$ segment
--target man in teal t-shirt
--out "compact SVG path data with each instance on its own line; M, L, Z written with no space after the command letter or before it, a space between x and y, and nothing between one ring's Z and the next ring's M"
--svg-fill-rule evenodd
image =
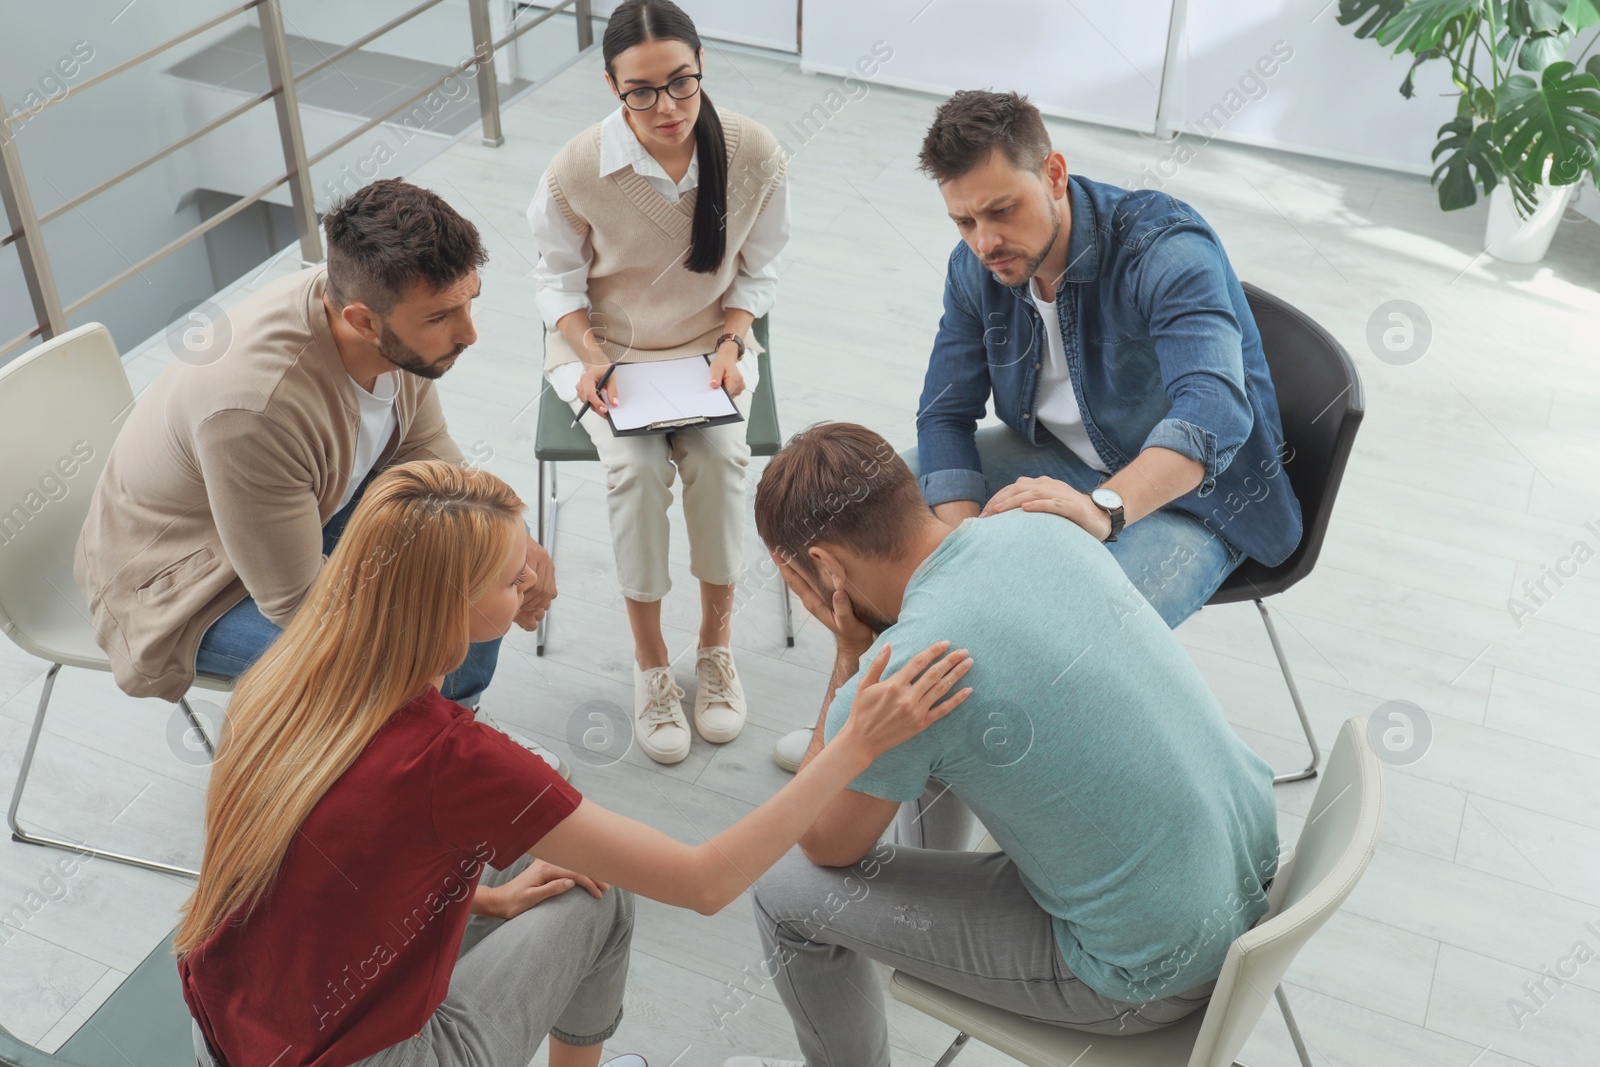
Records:
M1099 543L1078 525L1053 515L1016 510L947 527L928 512L909 471L876 433L848 424L828 424L803 431L768 465L756 497L761 535L810 609L834 629L841 650L825 724L828 739L844 724L865 668L887 644L893 649L883 678L937 640L967 649L975 664L963 681L974 693L948 716L874 761L786 858L756 885L755 909L808 1065L887 1063L887 1034L871 958L983 1001L1046 1021L1107 1033L1128 1033L1169 1024L1204 1006L1230 943L1267 912L1265 885L1277 870L1278 844L1270 768L1239 739L1175 636ZM901 805L916 801L930 785L949 791L921 814L965 803L1004 850L990 855L876 844ZM821 591L842 590L827 608Z

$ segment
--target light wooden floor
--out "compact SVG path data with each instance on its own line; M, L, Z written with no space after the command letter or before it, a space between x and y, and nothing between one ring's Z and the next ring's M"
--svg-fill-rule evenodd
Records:
M1600 948L1600 562L1587 565L1519 627L1506 602L1581 541L1600 548L1586 522L1600 519L1600 229L1569 218L1544 264L1514 267L1482 256L1483 209L1443 216L1425 180L1217 143L1205 145L1165 188L1195 205L1220 231L1240 275L1298 304L1348 345L1364 377L1369 409L1317 573L1276 602L1287 647L1320 736L1392 699L1413 700L1431 717L1433 744L1420 763L1390 770L1384 843L1362 885L1289 971L1288 986L1317 1063L1488 1067L1593 1064L1600 1031L1600 962L1589 962L1518 1026L1507 1003L1581 944ZM710 46L706 87L719 103L765 122L790 148L795 226L772 330L781 417L788 432L821 418L862 421L909 447L922 372L938 320L944 259L957 238L934 186L913 169L934 98L876 87L805 140L788 127L836 84L774 58ZM593 55L507 111L504 148L464 141L409 177L436 189L482 227L493 255L476 312L481 341L441 385L454 436L533 503L537 325L529 274L535 251L521 214L552 152L608 106ZM49 870L62 854L0 842L0 906L22 929L0 925L0 1023L49 1049L63 1041L172 926L186 883L97 861L56 882ZM25 812L61 833L195 862L205 770L176 756L172 708L119 697L106 677L73 672L62 680ZM776 589L742 589L735 641L752 711L746 734L720 751L699 742L684 764L660 768L635 752L613 767L576 766L575 784L601 802L691 841L715 832L769 796L783 781L768 752L780 733L814 719L831 647L813 624L785 651ZM747 903L708 919L642 901L625 1025L613 1045L677 1067L716 1065L733 1052L795 1053L782 1005L766 985L718 1032L714 1015L761 960ZM531 634L512 632L485 708L558 746L592 700L629 705L629 652L596 467L565 467L558 553L561 594L545 659L534 658ZM1206 610L1178 631L1244 738L1279 767L1302 759L1292 712L1255 611L1237 606ZM1129 133L1051 122L1071 167L1099 180L1127 182L1172 149ZM44 668L8 644L0 649L0 787L10 788ZM1432 348L1410 366L1380 362L1365 342L1369 315L1392 298L1418 303L1433 322ZM945 1028L891 1004L896 1063L929 1064L952 1035ZM691 666L696 610L680 523L672 552L678 587L665 607L671 642ZM1258 1067L1294 1063L1285 1030L1270 1010L1243 1055ZM1307 782L1278 789L1281 833L1296 836L1316 786ZM158 347L129 365L137 389L152 379L166 353ZM1004 1058L974 1044L959 1062L998 1065ZM751 526L746 555L761 553Z

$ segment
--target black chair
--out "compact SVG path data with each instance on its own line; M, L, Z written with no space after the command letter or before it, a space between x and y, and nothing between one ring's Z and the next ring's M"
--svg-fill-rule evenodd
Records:
M554 561L556 524L559 501L557 493L557 464L569 461L598 461L598 455L586 430L573 424L571 408L555 396L546 379L542 385L536 434L536 455L539 470L538 539ZM769 327L767 315L753 321L753 335L764 350L757 356L760 381L751 399L751 408L747 424L747 440L753 456L773 457L783 443L776 410L775 390L770 361ZM794 624L787 585L779 580L787 647L794 646ZM536 655L543 656L553 607L539 623L536 638Z
M1231 573L1207 602L1208 606L1253 600L1260 613L1312 755L1309 764L1301 771L1275 774L1274 784L1311 778L1317 774L1321 753L1264 598L1292 587L1311 572L1320 552L1342 477L1365 409L1359 374L1344 347L1316 322L1286 302L1246 282L1244 288L1262 339L1264 352L1276 392L1288 452L1283 467L1301 507L1304 529L1299 545L1284 562L1271 568L1249 558Z
M173 939L171 934L140 963L91 1017L54 1054L40 1051L0 1027L0 1067L144 1067L149 1064L176 1067L196 1063L190 1017L182 998L180 982L173 954Z

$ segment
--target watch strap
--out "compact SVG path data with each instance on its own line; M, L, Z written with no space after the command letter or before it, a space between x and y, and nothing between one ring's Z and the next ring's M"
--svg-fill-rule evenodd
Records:
M746 346L742 337L736 333L728 332L721 335L717 340L714 348L720 348L723 343L731 340L736 343L738 350L737 360L742 360L746 353Z

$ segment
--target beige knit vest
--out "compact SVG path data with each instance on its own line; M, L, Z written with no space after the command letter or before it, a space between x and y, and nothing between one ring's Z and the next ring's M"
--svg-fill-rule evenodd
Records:
M725 253L718 269L711 273L692 273L685 265L699 189L692 189L673 204L628 165L606 176L599 175L600 127L598 123L568 142L557 154L549 171L549 192L570 225L589 238L593 251L588 277L591 323L602 348L612 361L657 360L711 352L724 328L722 301L737 272L741 248L784 174L786 160L774 136L758 122L719 108L728 153L728 200ZM546 371L579 358L558 330L546 336ZM761 350L751 335L744 338L750 354Z

